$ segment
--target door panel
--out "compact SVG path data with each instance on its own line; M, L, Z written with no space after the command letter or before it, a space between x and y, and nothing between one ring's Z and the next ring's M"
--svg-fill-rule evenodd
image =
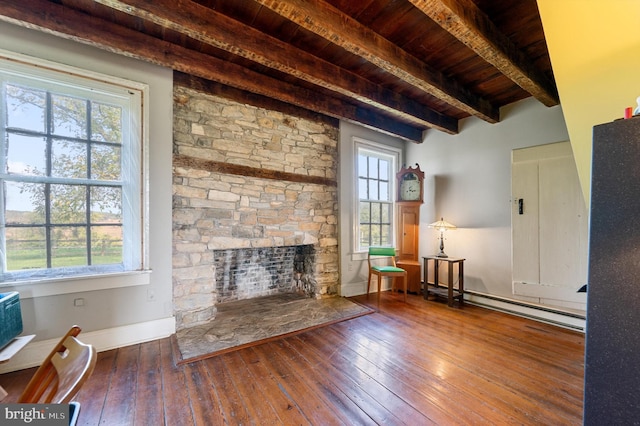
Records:
M533 162L513 163L512 172L512 183L513 199L512 212L513 264L513 281L536 283L540 282L540 270L538 220L538 162ZM522 211L520 211L520 200L522 200Z
M399 250L398 256L399 260L411 260L418 261L419 255L419 212L420 206L415 206L399 205L399 242L398 246Z
M557 287L565 287L571 289L577 289L586 283L586 268L585 262L578 261L587 257L587 245L586 236L588 232L587 215L581 192L571 189L580 188L573 157L565 157L540 161L540 188L544 189L540 194L540 264L545 267L540 269L540 282Z

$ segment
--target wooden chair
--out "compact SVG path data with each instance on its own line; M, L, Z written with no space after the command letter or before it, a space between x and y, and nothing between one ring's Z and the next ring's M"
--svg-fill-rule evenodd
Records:
M380 295L382 279L384 277L390 277L392 280L392 291L395 290L395 279L398 277L403 277L404 287L404 300L406 303L407 293L407 273L404 269L397 267L395 259L396 253L394 247L377 247L369 247L368 258L369 271L367 297L368 297L370 291L372 275L376 275L378 284L377 299L378 306L380 302ZM377 261L383 259L386 261L384 265L376 265Z
M96 349L92 346L81 342L76 338L81 330L79 326L73 326L54 348L38 369L19 398L18 403L53 403L68 404L92 373L95 367L97 359Z

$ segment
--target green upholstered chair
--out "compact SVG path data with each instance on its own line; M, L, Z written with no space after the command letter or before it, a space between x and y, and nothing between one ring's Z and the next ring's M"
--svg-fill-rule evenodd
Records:
M404 284L404 300L406 303L407 291L407 271L396 266L396 252L394 247L380 247L374 246L369 248L368 257L369 272L368 277L368 284L367 297L370 291L372 275L376 275L378 284L377 295L377 302L379 306L382 278L389 277L392 279L392 291L395 290L395 279L402 276Z

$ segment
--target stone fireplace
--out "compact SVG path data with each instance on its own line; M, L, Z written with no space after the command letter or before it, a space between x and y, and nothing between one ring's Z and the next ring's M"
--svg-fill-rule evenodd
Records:
M216 286L215 290L219 303L284 293L298 293L313 297L316 293L316 284L314 276L315 257L313 244L295 246L218 250L214 251L215 280Z
M174 87L173 268L174 306L178 330L215 319L218 304L287 292L303 293L311 298L337 294L339 288L337 231L337 151L338 129L332 121L314 120L241 103L231 99L180 85Z

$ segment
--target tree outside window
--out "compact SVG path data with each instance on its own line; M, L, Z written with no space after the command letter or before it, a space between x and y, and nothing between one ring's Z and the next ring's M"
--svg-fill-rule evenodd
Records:
M69 84L0 68L2 87L2 109L6 112L1 118L1 148L0 167L2 272L5 279L18 279L29 276L73 275L79 273L135 269L140 267L139 255L133 255L138 261L131 262L131 253L139 251L139 247L127 246L126 229L137 229L133 218L141 216L139 200L134 199L140 188L140 159L126 157L141 150L131 147L133 130L130 125L131 96L123 96L121 87L114 93Z

